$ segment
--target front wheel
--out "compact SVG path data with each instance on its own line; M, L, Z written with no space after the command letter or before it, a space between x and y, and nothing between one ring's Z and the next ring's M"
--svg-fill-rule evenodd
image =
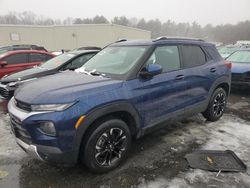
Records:
M210 100L208 107L206 111L202 113L205 118L209 121L216 121L220 119L224 113L225 111L227 100L227 95L226 91L222 88L217 88L214 92Z
M103 173L111 170L117 167L126 157L130 148L131 140L131 135L128 127L126 123L119 119L109 119L97 124L95 126L92 132L90 133L86 143L82 148L82 159L84 163L92 172L99 173Z

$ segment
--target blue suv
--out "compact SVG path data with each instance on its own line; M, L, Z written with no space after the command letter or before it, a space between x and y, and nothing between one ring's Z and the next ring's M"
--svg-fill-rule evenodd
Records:
M157 39L148 41L120 41L110 45L105 48L92 58L82 67L73 72L66 72L38 79L24 85L17 90L8 105L9 114L11 118L12 129L15 135L17 143L28 153L36 158L52 163L72 165L80 161L86 165L90 170L99 173L108 171L118 166L126 157L131 145L132 138L138 138L156 128L166 125L171 121L201 112L208 121L217 121L224 113L231 83L231 64L222 59L214 45L197 39L187 39L162 37Z

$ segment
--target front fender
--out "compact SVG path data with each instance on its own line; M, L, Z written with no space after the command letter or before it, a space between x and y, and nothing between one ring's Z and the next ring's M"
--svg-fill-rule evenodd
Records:
M128 113L134 118L135 122L136 133L138 134L140 133L141 121L139 114L133 105L126 101L116 101L118 102L114 102L99 106L93 109L86 114L84 120L80 125L76 131L74 147L74 150L79 152L81 144L87 130L93 123L97 119L113 113L116 112L124 111Z

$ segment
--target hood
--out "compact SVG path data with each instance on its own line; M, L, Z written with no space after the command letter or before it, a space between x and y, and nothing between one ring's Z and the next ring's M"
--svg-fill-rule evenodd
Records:
M233 61L232 66L231 72L234 73L245 73L250 71L250 62L248 63L242 63L234 62Z
M112 90L121 86L122 82L121 80L115 80L98 76L93 76L82 73L78 73L71 71L67 72L59 73L54 75L48 76L32 81L25 84L15 91L15 97L16 99L29 104L45 104L66 103L73 102L85 95L89 95L93 92L100 92L100 97L102 92L109 90Z
M38 67L33 67L35 68L28 69L15 73L9 75L1 79L1 81L3 84L7 84L7 83L19 81L24 80L40 77L48 74L53 70L42 69Z

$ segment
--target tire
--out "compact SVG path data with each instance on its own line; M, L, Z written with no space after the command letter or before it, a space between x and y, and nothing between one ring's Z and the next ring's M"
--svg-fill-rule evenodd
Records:
M131 141L131 134L129 129L126 123L119 119L113 119L109 118L93 125L93 127L87 136L86 140L82 146L81 151L81 160L89 170L95 173L102 173L107 172L115 168L123 162L126 158L130 149Z
M222 88L217 88L212 95L212 96L209 103L208 107L206 111L202 113L205 118L209 121L213 121L212 122L219 120L221 118L225 111L227 100L227 95L226 91Z

